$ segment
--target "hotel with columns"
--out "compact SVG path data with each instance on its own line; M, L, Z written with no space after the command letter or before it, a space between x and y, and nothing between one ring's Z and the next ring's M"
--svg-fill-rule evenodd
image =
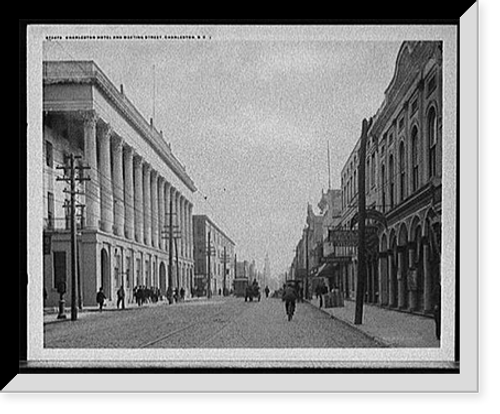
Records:
M93 61L43 62L43 115L44 267L44 286L47 293L46 306L56 306L59 300L58 287L62 280L66 283L66 299L70 298L71 286L69 211L65 207L67 183L56 178L63 176L64 170L56 168L65 165L70 154L82 157L76 161L89 168L82 170L83 175L91 179L79 184L77 225L78 229L77 246L78 296L84 306L95 305L96 292L102 287L108 300L116 301L116 292L122 285L126 292L126 302L132 302L134 286L157 287L164 296L168 287L184 287L188 295L193 285L193 242L192 219L195 185L163 136L155 127L152 119L148 123L126 96L122 84L118 90Z

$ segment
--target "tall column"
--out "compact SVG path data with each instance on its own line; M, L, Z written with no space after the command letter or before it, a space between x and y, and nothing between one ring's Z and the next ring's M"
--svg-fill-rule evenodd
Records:
M190 202L188 210L188 220L189 250L188 256L192 261L193 259L193 225L192 212L193 206Z
M389 306L392 307L397 307L396 299L396 295L397 283L396 278L394 274L394 251L388 249L388 276Z
M185 215L185 198L181 195L179 198L179 202L180 224L180 236L181 234L180 243L180 254L182 258L185 258L186 254L185 253L186 242Z
M110 156L110 141L113 131L110 125L106 125L100 135L99 140L100 168L101 177L100 181L101 187L101 213L102 229L106 232L111 233L113 224L114 224L112 185L111 167Z
M173 188L172 196L172 200L173 230L173 237L172 256L174 261L173 272L174 277L173 282L175 287L179 287L179 273L178 258L180 253L179 250L179 238L178 240L180 226L179 228L179 192Z
M124 197L123 164L123 141L120 137L116 136L112 140L112 148L113 168L112 175L113 189L114 207L113 211L115 234L122 237L124 236L124 226L125 222L124 211Z
M386 274L385 269L385 265L387 258L387 252L380 252L378 256L378 275L379 275L378 279L379 301L379 305L386 305L387 303L386 293L385 286Z
M432 279L430 261L430 248L427 237L422 240L423 262L423 267L424 289L424 312L430 312L433 310L432 295L432 290L433 288L432 283Z
M165 185L165 239L165 249L168 254L170 243L169 245L170 229L170 219L171 207L170 203L171 197L170 193L171 191L171 185L166 180Z
M147 245L151 245L151 203L150 186L150 182L151 170L148 164L144 163L143 174L143 198L144 232L144 239L142 242Z
M174 254L174 243L173 236L174 230L173 226L175 225L174 209L175 205L174 200L174 196L175 192L174 188L170 185L168 193L169 194L168 203L169 208L168 209L169 212L168 217L168 252L169 257L168 276L168 285L173 289L175 285Z
M124 205L125 236L129 239L133 239L135 231L134 224L135 220L134 213L134 185L133 178L134 174L133 169L133 151L130 146L124 145Z
M144 243L143 228L144 228L143 215L143 161L140 156L136 155L133 159L134 167L134 178L135 182L134 197L134 201L135 217L134 221L135 233L135 240L140 243Z
M98 227L98 221L100 218L100 188L98 180L99 180L97 170L98 166L97 155L97 144L96 131L97 117L94 111L84 113L83 118L85 161L90 168L88 171L88 177L91 179L85 183L85 205L86 221L85 226L90 229L96 230Z
M158 247L158 187L158 175L156 171L152 169L151 174L151 222L152 244L154 247Z
M165 250L165 238L164 240L165 232L165 181L163 177L159 175L158 180L158 223L159 243L159 247L161 250Z

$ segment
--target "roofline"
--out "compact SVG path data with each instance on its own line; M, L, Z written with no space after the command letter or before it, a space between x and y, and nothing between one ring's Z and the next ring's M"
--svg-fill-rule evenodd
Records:
M143 116L125 94L120 92L106 75L93 60L81 61L67 60L65 61L43 61L43 84L50 84L88 83L97 86L124 117L146 140L183 183L194 193L197 189L194 182L185 170L185 168L173 153L169 144L164 139L162 134L150 123ZM78 71L69 69L56 73L49 73L49 67L63 67L66 66L78 67Z
M229 242L233 244L233 246L236 246L236 244L224 231L220 229L220 227L216 224L205 214L195 214L197 215L193 215L193 219L197 218L202 218L209 222L212 226L216 228Z

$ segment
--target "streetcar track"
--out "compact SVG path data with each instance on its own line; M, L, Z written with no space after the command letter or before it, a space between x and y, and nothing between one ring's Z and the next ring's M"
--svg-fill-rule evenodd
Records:
M230 325L236 321L242 313L243 313L248 310L247 308L243 308L236 316L237 317L233 318L227 322L223 322L224 326L222 327L216 332L208 338L200 343L199 345L201 346L209 342L217 336Z
M176 330L170 332L160 337L148 342L142 344L137 348L147 348L152 346L169 338L196 326L212 320L217 322L217 318L227 312L227 309L222 309L222 310L214 314L185 326ZM200 344L203 344L209 341L228 326L242 314L246 309L245 308L237 314L236 318L233 318L227 322L221 322L226 324L213 335L206 340L205 340Z

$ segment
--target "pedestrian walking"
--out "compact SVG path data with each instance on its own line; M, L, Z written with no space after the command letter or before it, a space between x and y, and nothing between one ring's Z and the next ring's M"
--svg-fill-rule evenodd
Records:
M265 287L265 293L267 299L269 295L269 293L270 291L268 286Z
M96 298L96 302L98 303L99 307L99 311L102 312L102 310L106 297L103 291L103 290L102 286L97 293Z
M169 304L171 305L173 301L173 297L172 290L171 286L168 286L166 294L167 298Z
M183 301L185 297L185 289L182 287L181 286L180 293L180 297L181 301Z
M283 301L285 301L285 307L286 313L288 317L288 319L290 322L295 311L296 302L298 298L297 297L297 293L295 289L292 285L287 285L284 290L282 298Z
M118 296L117 304L117 308L120 308L120 303L123 310L124 308L125 310L125 292L123 286L123 284L117 292L117 298Z

